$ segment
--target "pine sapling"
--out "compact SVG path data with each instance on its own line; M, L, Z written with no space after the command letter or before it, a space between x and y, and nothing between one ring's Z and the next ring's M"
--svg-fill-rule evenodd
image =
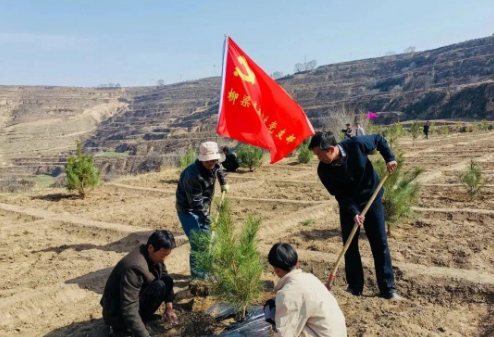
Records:
M91 156L83 154L82 149L82 145L79 141L77 144L77 155L68 158L68 162L65 167L67 184L67 188L71 191L76 189L84 200L89 190L100 184L100 171L97 170L94 164L94 158Z
M481 131L486 132L488 131L489 127L489 122L487 120L483 119L480 123L479 127Z
M260 219L249 216L241 231L237 230L233 220L229 201L226 197L219 207L218 219L212 225L212 230L217 234L213 236L197 232L190 238L199 248L198 252L193 253L196 258L196 265L203 270L209 270L213 286L213 290L219 299L236 307L239 311L239 319L243 319L250 304L260 298L263 288L260 276L265 266L258 250L258 242L257 235L260 223Z
M308 147L308 146L310 142L310 138L308 138L299 146L298 153L298 161L301 163L309 163L313 160L314 156L313 152Z
M180 158L180 166L181 170L183 170L195 161L197 154L194 150L190 149L185 153L185 155Z
M399 138L402 137L404 132L403 125L398 122L397 122L387 128L383 131L383 135L388 141L391 148L393 149L395 145L397 145Z
M249 168L250 172L253 172L255 167L260 167L263 162L263 150L260 148L244 144L241 144L237 152L237 159L240 166Z
M449 133L450 131L448 126L446 125L442 125L444 126L441 126L439 130L440 132L440 134L445 135L449 135Z
M435 124L437 123L433 122L430 125L430 130L431 138L432 136L437 134L439 130L439 127Z
M482 170L481 166L472 159L471 158L470 164L466 172L460 176L460 181L466 189L471 199L472 199L480 192L483 187L482 176Z
M463 126L463 122L462 124L461 120L458 120L458 121L456 125L456 129L458 133L462 132Z
M410 131L412 138L412 144L413 148L414 146L415 139L416 139L421 135L422 131L422 126L416 121L415 121L411 124Z
M396 157L398 164L397 169L388 178L384 184L384 195L382 199L385 219L388 226L388 235L392 237L391 230L391 226L400 224L405 218L413 213L412 206L417 203L419 197L420 185L416 178L425 170L419 166L412 169L405 169L404 164L403 155L399 153ZM376 171L382 178L386 173L386 163L381 159L373 161L373 165Z

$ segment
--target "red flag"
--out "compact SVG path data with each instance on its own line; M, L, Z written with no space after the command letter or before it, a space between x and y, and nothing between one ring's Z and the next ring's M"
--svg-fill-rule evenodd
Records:
M301 107L289 96L287 92L246 55L231 38L226 37L223 64L222 85L217 130L217 134L269 150L271 154L271 164L280 160L297 148L299 144L314 133L312 126Z

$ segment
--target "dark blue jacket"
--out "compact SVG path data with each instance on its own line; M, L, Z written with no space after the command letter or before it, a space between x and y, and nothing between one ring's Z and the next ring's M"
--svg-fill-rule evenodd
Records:
M380 152L386 163L395 160L395 156L391 151L384 137L379 134L351 138L343 141L337 144L342 148L346 155L339 166L334 164L328 164L320 162L318 168L318 175L321 181L331 195L334 195L339 204L340 212L355 215L359 214L379 184L380 180L367 155L376 150ZM382 198L383 189L377 197Z

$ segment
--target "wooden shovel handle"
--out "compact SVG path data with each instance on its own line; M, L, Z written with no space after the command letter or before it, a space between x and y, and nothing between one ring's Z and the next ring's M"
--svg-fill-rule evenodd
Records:
M360 225L355 224L343 248L340 253L336 262L329 276L327 286L328 290L331 290L338 269L342 261L343 257L348 249ZM360 215L364 217L380 191L389 175L387 172L380 182L378 186L369 200L366 205L364 209Z

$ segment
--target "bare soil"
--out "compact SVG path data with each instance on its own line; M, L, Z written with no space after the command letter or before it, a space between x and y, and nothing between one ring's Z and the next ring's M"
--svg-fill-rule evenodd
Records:
M158 323L151 325L152 336L197 336L223 328L199 314L216 299L193 296L188 290L188 244L181 230L175 211L174 196L178 175L177 168L154 174L123 177L100 187L83 200L63 190L47 188L25 193L0 195L0 335L33 336L107 336L108 331L101 319L100 296L109 273L118 260L145 239L151 229L164 228L175 231L179 245L167 262L168 269L174 274L181 324L174 328ZM372 256L364 232L359 235L366 276L365 296L357 299L346 294L343 267L339 272L333 292L346 316L350 336L494 336L494 192L492 179L494 172L494 132L477 137L469 135L417 141L414 148L408 140L401 141L406 150L408 167L427 163L421 180L424 184L414 215L392 229L393 236L389 238L391 252L394 262L398 290L406 299L400 302L390 302L377 298ZM295 163L292 157L278 164L262 166L254 172L241 171L226 175L231 188L229 195L236 222L243 222L249 213L259 215L263 220L260 231L261 247L264 254L274 242L287 241L298 247L303 268L324 280L342 246L336 203L317 180L316 163L305 165ZM487 185L481 195L472 200L458 183L458 177L466 168L470 158L457 151L459 147L470 150L486 169L484 175ZM269 299L276 278L268 268L263 276L268 288L262 299Z

